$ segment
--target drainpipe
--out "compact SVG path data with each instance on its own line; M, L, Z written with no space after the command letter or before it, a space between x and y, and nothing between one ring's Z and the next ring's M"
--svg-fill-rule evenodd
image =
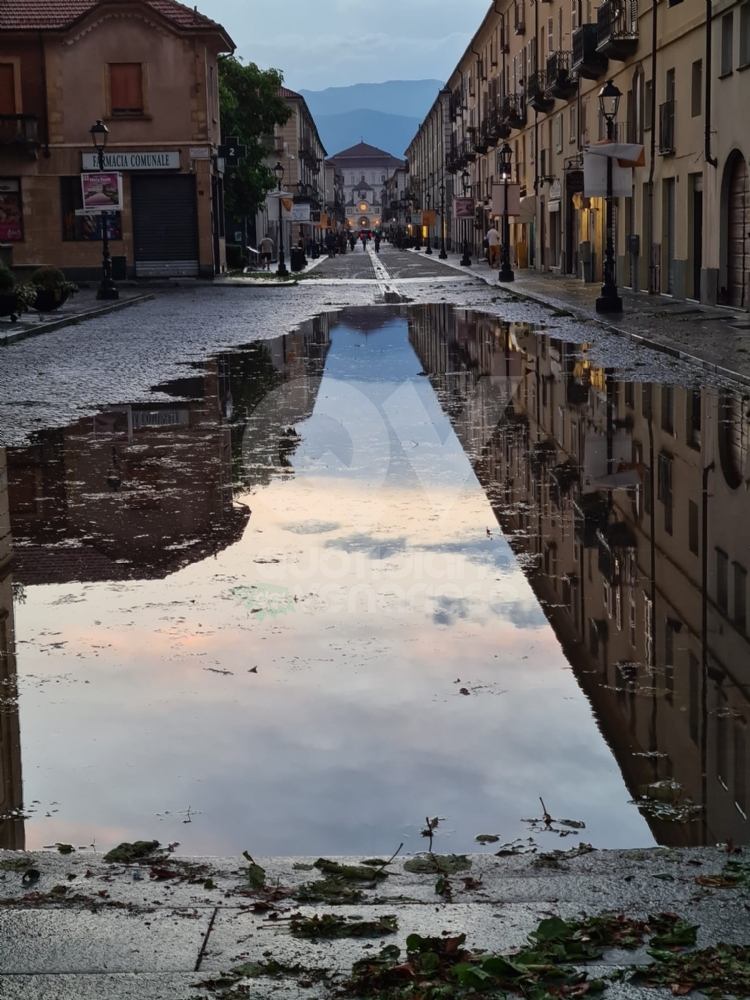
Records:
M647 229L649 262L648 275L648 295L655 295L654 280L655 262L653 258L654 212L654 183L656 135L657 124L656 120L657 72L657 0L652 0L652 50L651 54L652 66L651 123L650 152L650 159L648 189L649 208Z
M706 0L706 33L705 70L704 145L705 161L715 169L718 164L717 158L711 156L711 98L712 76L712 0Z
M702 780L702 801L704 805L702 816L703 833L705 838L707 821L705 804L707 800L707 714L708 656L708 529L709 497L708 486L710 473L715 467L713 461L703 469L702 486L702 508L701 567L702 575L701 598L701 633L702 687L701 698L702 732L701 736Z
M49 147L49 125L48 102L47 84L46 57L43 35L41 31L38 34L39 51L41 67L43 102L44 130L44 143L45 147L44 154L45 158L49 159L51 155Z

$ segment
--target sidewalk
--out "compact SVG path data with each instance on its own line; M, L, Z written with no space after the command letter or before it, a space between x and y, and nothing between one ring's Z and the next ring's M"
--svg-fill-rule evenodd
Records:
M8 319L0 319L0 347L24 339L46 333L134 305L155 298L154 293L129 288L120 290L120 299L112 301L97 301L95 288L83 288L56 311L48 313L41 313L31 310L21 315L14 324Z
M485 854L399 856L377 878L369 874L382 864L351 859L279 858L258 860L174 857L166 852L131 863L107 863L95 852L0 852L0 875L4 898L0 907L0 996L31 1000L53 997L81 1000L200 1000L211 996L323 1000L334 996L358 959L376 959L383 945L397 945L405 962L409 934L433 938L433 949L465 933L468 952L504 953L527 945L527 936L552 917L571 922L608 913L646 922L650 915L668 914L698 928L672 942L702 949L718 944L747 945L749 936L746 916L750 891L733 873L750 871L744 853L729 859L724 848L595 851L582 843L564 851L571 841L543 835L545 853L516 853L522 846L492 844ZM658 922L621 946L623 935L605 930L588 964L565 960L584 969L590 980L605 979L604 1000L630 1000L669 996L614 977L621 970L651 962L643 941L653 934ZM289 925L292 914L327 916L337 933L302 937ZM352 929L363 921L376 923L369 935ZM354 990L346 995L372 997L374 992ZM692 975L697 989L701 984L699 971Z
M616 333L653 348L699 365L708 371L750 382L750 313L733 309L703 306L696 302L680 300L664 295L649 295L645 292L635 293L625 288L618 289L623 301L623 314L613 316L600 316L595 309L595 301L600 292L600 283L586 284L569 276L515 269L515 282L506 284L497 281L497 270L490 270L486 261L473 259L471 268L460 267L461 254L451 253L443 265L471 274L504 292L554 308L567 310L583 321L594 322Z

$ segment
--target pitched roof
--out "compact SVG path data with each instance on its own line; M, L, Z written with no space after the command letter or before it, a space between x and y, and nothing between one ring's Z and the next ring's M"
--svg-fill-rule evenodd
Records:
M290 89L280 85L279 90L279 96L286 99L295 99L304 100L304 98L298 93Z
M115 6L124 0L0 0L0 30L26 31L33 30L60 30L68 27L97 7ZM142 0L153 10L180 28L224 31L221 25L197 11L175 0Z
M388 152L364 142L361 142L334 155L331 159L336 162L342 161L340 165L345 166L345 161L351 161L358 160L370 162L383 160L385 159L395 165L402 165L404 161L397 158Z

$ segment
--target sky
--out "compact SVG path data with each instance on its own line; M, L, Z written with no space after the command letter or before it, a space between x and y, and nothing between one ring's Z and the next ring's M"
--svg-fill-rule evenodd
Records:
M377 83L395 79L446 79L470 41L490 5L488 0L288 0L282 5L275 0L198 0L198 10L223 24L237 45L237 54L265 68L274 67L283 70L286 84L293 89L318 89L362 83Z

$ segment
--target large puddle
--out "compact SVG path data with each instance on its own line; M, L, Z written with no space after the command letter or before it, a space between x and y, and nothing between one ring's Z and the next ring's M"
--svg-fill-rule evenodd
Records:
M110 408L63 429L40 431L31 446L0 451L0 531L0 660L2 671L0 846L97 845L154 837L189 854L361 854L420 849L425 816L441 816L441 849L469 851L480 833L536 842L543 850L583 842L605 847L747 841L748 601L748 399L736 394L632 382L588 362L586 350L477 313L437 307L353 309L316 318L292 334L216 358L157 390L175 401ZM545 829L539 797L557 822Z

